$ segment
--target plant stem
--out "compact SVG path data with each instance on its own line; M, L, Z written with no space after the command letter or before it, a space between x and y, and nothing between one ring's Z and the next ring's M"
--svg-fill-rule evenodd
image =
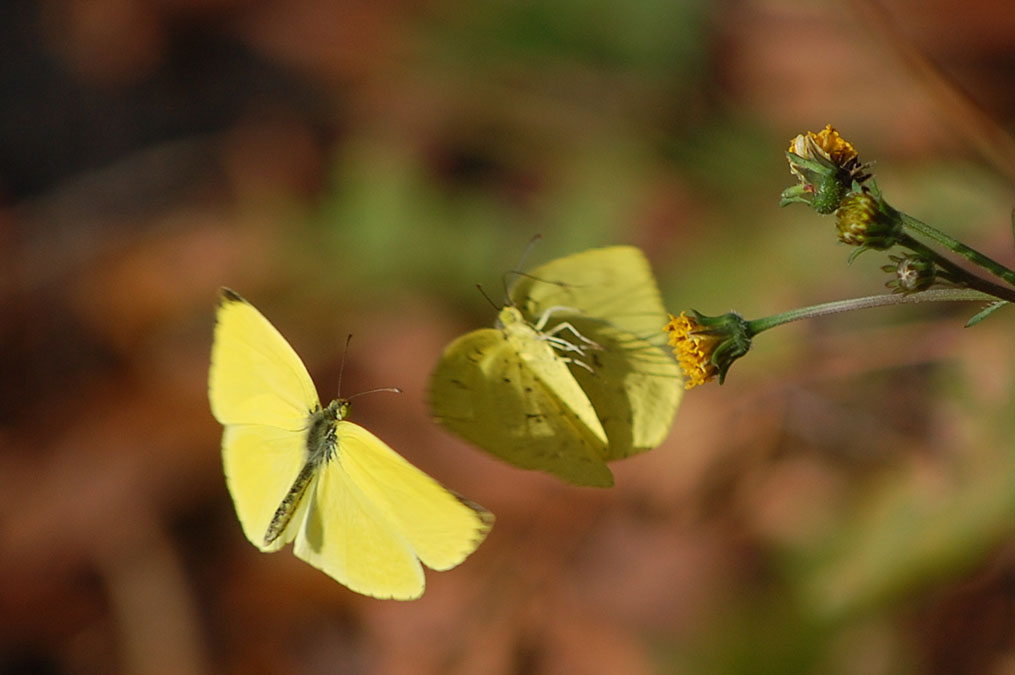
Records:
M989 271L1015 287L1015 271L1003 265L970 247L952 238L933 227L900 211L904 226L931 239Z
M1000 286L975 275L952 262L921 242L908 235L904 234L898 243L931 260L946 272L942 277L959 286L970 288L993 295L999 299L1015 303L1015 290Z
M891 305L912 304L924 302L966 301L993 302L997 300L993 295L970 289L940 289L920 292L906 295L898 294L888 294L830 302L792 310L747 322L748 330L751 336L776 326L798 320L813 318L850 311Z

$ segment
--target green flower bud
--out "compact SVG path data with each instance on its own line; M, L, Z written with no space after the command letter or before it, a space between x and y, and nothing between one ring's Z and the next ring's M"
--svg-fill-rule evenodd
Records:
M880 198L863 191L850 193L844 198L836 212L836 223L839 240L849 245L878 250L885 250L897 244L903 232L901 215Z

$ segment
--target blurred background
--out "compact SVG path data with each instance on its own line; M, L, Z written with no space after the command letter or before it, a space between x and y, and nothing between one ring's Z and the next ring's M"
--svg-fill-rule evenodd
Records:
M580 489L499 463L434 426L423 403L426 378L447 341L496 318L476 283L496 299L532 235L542 234L530 264L596 246L630 242L646 249L670 311L740 312L751 319L803 305L883 292L882 255L868 252L849 267L832 223L803 207L778 209L779 192L793 183L783 156L791 136L832 123L855 144L891 203L1011 265L1015 166L1015 15L1002 0L785 1L430 0L9 0L0 7L0 363L0 673L1015 673L1015 354L1011 311L964 330L976 306L894 307L791 325L763 334L726 380L687 392L668 441L652 452L614 464L614 490ZM286 552L263 556L244 540L221 475L220 428L207 409L206 380L217 288L237 289L273 321L304 358L325 400L334 398L345 335L353 333L342 393L396 385L405 393L357 398L353 417L441 481L495 511L498 521L486 543L458 569L431 574L422 600L401 604L357 596Z

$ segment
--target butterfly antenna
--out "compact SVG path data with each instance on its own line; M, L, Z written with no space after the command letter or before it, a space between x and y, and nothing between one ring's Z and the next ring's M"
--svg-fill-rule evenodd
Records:
M356 393L344 400L349 401L362 395L380 392L385 392L402 393L402 389L395 387L382 387ZM340 399L341 386L347 354L349 350L349 346L352 336L350 333L347 337L340 368L338 382L339 397Z
M376 394L379 392L390 392L393 394L401 394L402 390L397 387L379 387L376 389L368 389L364 392L359 392L344 400L349 401L355 398L358 398L367 394Z
M338 398L341 398L342 382L346 360L352 336L350 332L347 336L340 365L340 369L338 377Z
M502 308L496 304L485 291L485 290L481 284L476 284L477 288L481 294L491 305L496 310L498 311Z
M502 278L503 289L507 304L509 304L508 275L519 276L527 276L521 271L524 267L527 259L536 244L542 237L541 233L537 233L528 241L520 259L516 269L505 272Z
M517 267L520 269L524 268L526 261L534 246L543 236L537 232L527 243Z
M513 271L508 273L516 276L528 278L538 282L552 284L561 287L574 285L563 281L548 279L525 272L517 271Z
M361 396L374 393L381 392L402 393L401 389L397 387L383 387L379 388L376 388L360 392L349 397L345 400L350 401Z

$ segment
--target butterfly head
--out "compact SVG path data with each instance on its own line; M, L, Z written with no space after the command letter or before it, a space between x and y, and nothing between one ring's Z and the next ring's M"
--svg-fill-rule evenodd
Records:
M321 412L322 417L333 422L345 420L348 416L351 405L350 400L345 398L338 398L330 402Z
M516 307L508 305L501 310L498 316L498 327L503 328L508 328L511 326L522 323L522 324L527 323L523 315Z

